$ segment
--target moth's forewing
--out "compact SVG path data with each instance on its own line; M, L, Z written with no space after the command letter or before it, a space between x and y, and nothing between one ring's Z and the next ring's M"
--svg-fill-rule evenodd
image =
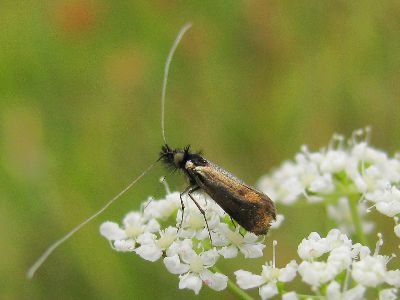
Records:
M231 216L234 220L248 231L252 232L258 235L266 234L270 226L270 222L275 218L275 207L273 202L264 194L249 186L225 170L214 164L206 160L206 164L203 166L192 165L186 170L196 179L196 183L215 201L221 206L223 210Z

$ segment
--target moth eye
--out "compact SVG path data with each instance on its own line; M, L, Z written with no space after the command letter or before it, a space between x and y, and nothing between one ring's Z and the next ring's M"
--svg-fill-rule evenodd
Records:
M206 165L207 162L204 158L200 157L197 162L199 165Z

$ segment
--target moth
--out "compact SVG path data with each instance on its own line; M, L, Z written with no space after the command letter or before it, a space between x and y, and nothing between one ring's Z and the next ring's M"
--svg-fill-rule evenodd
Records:
M209 195L229 216L245 229L258 235L262 235L267 233L271 222L276 216L275 207L273 201L263 193L251 187L227 171L208 160L198 153L191 153L189 145L183 149L172 148L168 145L165 133L165 115L164 113L166 89L169 67L174 53L180 41L187 30L192 26L189 22L181 28L169 53L165 64L162 90L161 105L161 127L164 144L157 160L149 166L124 189L110 200L98 211L74 228L61 238L48 247L29 269L26 275L30 280L39 268L52 253L58 247L84 226L103 212L114 202L126 193L160 161L164 163L166 166L183 172L189 180L189 186L180 195L182 210L182 220L180 225L182 225L184 209L184 203L182 197L185 193L192 199L202 214L208 229L208 225L204 210L191 195L196 191L202 191ZM211 240L210 229L209 234Z
M234 220L245 229L258 235L262 235L267 233L271 223L276 217L275 207L273 202L268 196L246 184L241 180L222 168L197 153L191 153L189 145L182 150L178 149L172 149L166 144L162 146L160 157L165 164L172 168L180 170L184 173L189 180L190 184L181 195L182 216L184 211L184 203L182 199L182 195L186 192L191 199L196 205L202 214L208 226L204 211L192 196L193 192L200 190L204 192L208 195Z

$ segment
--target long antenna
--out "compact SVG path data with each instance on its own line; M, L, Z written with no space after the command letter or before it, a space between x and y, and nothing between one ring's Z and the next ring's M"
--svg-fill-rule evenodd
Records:
M29 269L26 275L27 279L31 279L39 268L46 260L52 253L52 252L79 230L84 226L106 210L109 206L123 195L129 190L147 173L152 169L159 160L153 163L136 178L124 189L103 206L101 209L84 221L70 231L63 237L55 242L50 246L47 249L35 262Z
M163 84L162 88L161 107L161 118L162 136L165 144L167 144L167 142L165 132L165 103L166 89L167 83L170 64L172 60L175 51L181 40L183 36L186 32L192 25L191 23L186 23L180 30L169 52L166 62L164 70Z

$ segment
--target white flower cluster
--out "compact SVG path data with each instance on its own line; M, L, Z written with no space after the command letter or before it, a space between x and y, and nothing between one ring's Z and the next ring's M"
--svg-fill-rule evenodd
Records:
M387 271L387 265L391 257L380 255L379 251L383 243L381 235L378 235L379 239L376 246L375 252L372 255L369 248L358 243L354 244L347 236L336 229L332 229L325 238L321 238L318 233L313 232L298 245L298 254L303 260L299 266L298 271L303 281L316 289L327 283L326 293L327 299L364 299L367 288L377 288L381 289L381 299L385 295L396 295L400 286L400 270ZM352 278L353 283L353 287L349 289L349 283ZM340 278L345 278L342 281L342 287L338 282Z
M317 152L310 152L307 147L303 146L300 153L296 154L294 161L287 161L270 175L264 176L259 182L260 189L271 197L275 202L290 205L304 198L307 202L312 203L325 201L327 203L328 215L335 220L341 230L348 233L354 232L354 223L350 211L350 202L357 202L358 208L358 214L362 217L373 207L381 213L389 217L394 217L400 213L400 161L399 156L389 157L385 152L374 149L367 144L369 129L355 131L348 143L341 135L335 135L328 147ZM363 231L367 233L373 231L373 224L362 221ZM395 231L400 237L400 226Z
M322 299L347 299L352 300L365 299L368 288L381 290L379 294L380 299L395 299L400 285L400 270L387 270L387 265L391 257L380 255L379 250L383 243L380 235L374 254L372 254L369 248L358 243L354 244L348 237L337 229L333 229L322 239L319 234L314 231L298 245L298 254L303 261L298 265L294 259L283 268L275 268L275 257L273 262L262 266L262 275L255 275L250 272L241 270L235 272L238 285L243 289L259 287L259 293L262 299L268 299L281 292L283 299L298 299L297 293L293 291L288 293L284 292L284 284L291 281L299 274L303 282L310 286L315 293Z
M258 288L262 300L279 295L285 300L316 298L328 300L378 298L382 300L397 300L400 286L400 269L388 270L388 264L395 255L387 256L379 254L383 241L379 233L375 251L368 249L365 233L372 232L375 224L366 221L366 214L373 208L384 215L394 219L394 234L400 238L400 155L392 157L367 145L368 129L354 132L352 139L348 142L341 136L335 136L328 148L312 153L305 146L296 156L294 161L287 161L270 175L263 177L259 183L259 188L278 204L291 205L303 199L310 204L318 202L325 206L328 214L336 223L338 229L332 229L324 238L314 231L297 246L300 261L290 260L284 268L277 268L275 260L276 240L274 244L272 261L263 265L261 275L242 270L235 271L237 286L216 268L217 260L241 256L246 259L263 257L264 239L242 229L233 223L228 215L208 196L200 193L192 195L205 212L205 217L189 197L184 197L185 210L182 214L179 192L167 192L165 199L148 201L141 210L128 213L120 224L105 221L100 228L101 234L109 240L113 250L124 252L133 252L144 259L153 262L161 259L168 271L179 276L179 289L191 289L198 295L203 284L217 291L224 290L228 285L232 292L247 298L245 289ZM307 290L312 290L312 296L293 290L289 284L296 279L303 282ZM270 228L278 228L284 219L284 215L277 215L277 219ZM363 243L353 243L350 236Z
M245 258L257 258L263 255L264 245L261 238L252 233L248 232L243 235L226 214L214 201L207 196L202 194L193 195L205 212L208 228L203 216L192 200L184 196L185 206L183 221L181 227L182 215L180 197L178 192L168 193L165 199L148 201L143 207L141 212L137 211L128 213L124 218L121 226L113 222L105 222L100 227L100 233L109 240L113 249L123 252L134 252L142 258L152 262L162 259L167 270L174 274L178 274L180 279L179 289L192 289L197 295L204 284L217 291L226 289L228 280L227 276L212 270L220 256L226 259L236 257L240 251ZM278 226L283 217L279 216L274 227ZM213 239L210 242L209 233Z
M237 283L242 289L248 289L252 288L259 287L259 293L262 299L268 299L278 294L279 292L277 284L280 283L290 282L295 278L298 266L295 260L293 260L287 264L285 268L277 268L275 261L275 248L277 243L278 242L274 241L274 254L273 261L262 266L262 271L261 275L255 275L250 272L242 270L239 270L235 272ZM288 296L286 293L286 297Z

